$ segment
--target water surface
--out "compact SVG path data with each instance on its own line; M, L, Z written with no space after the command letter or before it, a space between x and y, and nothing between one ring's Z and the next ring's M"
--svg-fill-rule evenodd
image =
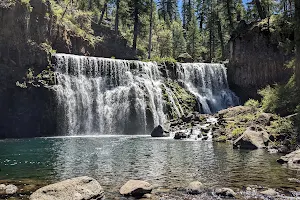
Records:
M300 178L300 174L296 172L283 167L275 162L279 155L271 155L263 150L247 151L233 150L231 145L216 143L209 141L177 141L170 139L155 139L143 136L108 136L104 137L78 137L44 138L13 140L6 140L0 141L0 180L20 180L24 179L43 180L49 182L54 182L65 179L85 175L90 176L98 180L109 196L116 196L120 187L129 179L140 179L145 180L158 187L170 189L183 188L191 181L198 180L209 186L224 186L236 189L251 185L257 185L265 187L295 189L297 185L288 182L288 178Z

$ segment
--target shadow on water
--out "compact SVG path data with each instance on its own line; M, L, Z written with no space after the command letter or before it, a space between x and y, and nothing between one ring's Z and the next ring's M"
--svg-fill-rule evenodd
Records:
M198 180L211 187L223 186L239 189L244 186L255 185L274 188L296 188L295 183L289 183L287 178L300 178L299 173L287 169L276 163L277 155L269 155L264 150L248 151L235 150L228 144L215 143L208 141L190 141L158 140L147 137L125 136L118 136L114 137L84 137L46 138L19 140L8 140L0 141L0 180L15 180L26 179L43 180L49 182L54 182L65 179L85 175L93 177L98 180L110 197L116 195L120 187L129 179L140 179L148 181L158 188L172 189L183 188L191 181Z

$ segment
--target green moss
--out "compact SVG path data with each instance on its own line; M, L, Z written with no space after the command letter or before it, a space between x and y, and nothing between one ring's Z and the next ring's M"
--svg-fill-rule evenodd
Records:
M218 137L215 139L215 141L220 142L226 142L227 140L227 136L223 135Z
M242 127L238 127L232 130L232 136L235 137L239 137L240 136L245 132L246 128Z

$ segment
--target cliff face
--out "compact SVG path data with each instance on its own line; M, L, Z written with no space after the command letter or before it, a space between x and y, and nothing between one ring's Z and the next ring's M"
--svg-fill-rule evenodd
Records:
M231 87L242 99L243 102L249 98L258 98L257 91L265 86L286 81L291 76L292 70L285 67L286 62L290 59L290 55L286 55L283 49L279 47L280 40L277 36L278 34L271 31L263 25L258 23L247 24L241 21L237 31L234 34L229 43L230 49L230 62L228 68L228 77Z
M55 1L49 0L30 0L29 2L18 0L2 0L0 3L0 106L0 138L9 137L28 137L46 135L53 135L56 125L56 114L53 110L55 100L52 91L42 87L32 87L25 89L16 86L17 81L22 82L29 68L37 74L51 65L50 58L52 52L57 52L108 57L114 56L118 58L133 58L131 51L125 40L120 37L115 35L113 31L97 25L93 25L96 30L94 35L90 21L88 25L92 32L82 34L78 34L77 29L69 28L75 24L69 25L70 21L64 24L62 17L56 14L53 8ZM21 128L27 126L26 130Z

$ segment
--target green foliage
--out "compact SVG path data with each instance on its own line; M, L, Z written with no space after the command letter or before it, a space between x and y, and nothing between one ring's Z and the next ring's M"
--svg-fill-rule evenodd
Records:
M255 108L259 108L260 106L260 105L259 101L253 99L249 99L246 103L245 101L245 106L254 107Z
M150 62L165 63L175 63L177 62L174 58L170 57L156 57L158 56L154 57L150 59L142 60L145 62Z
M267 126L267 131L273 135L281 134L285 133L292 133L294 132L294 128L293 123L290 119L282 118L283 117L279 117L274 121L272 121L270 126L268 128Z
M246 128L244 127L238 127L232 130L232 136L236 138L240 136L245 132Z
M284 85L280 85L278 84L273 87L269 86L259 91L259 94L262 95L262 108L265 112L269 112L276 113L283 115L293 114L298 103L299 96L295 84L295 76L292 76L288 83Z

